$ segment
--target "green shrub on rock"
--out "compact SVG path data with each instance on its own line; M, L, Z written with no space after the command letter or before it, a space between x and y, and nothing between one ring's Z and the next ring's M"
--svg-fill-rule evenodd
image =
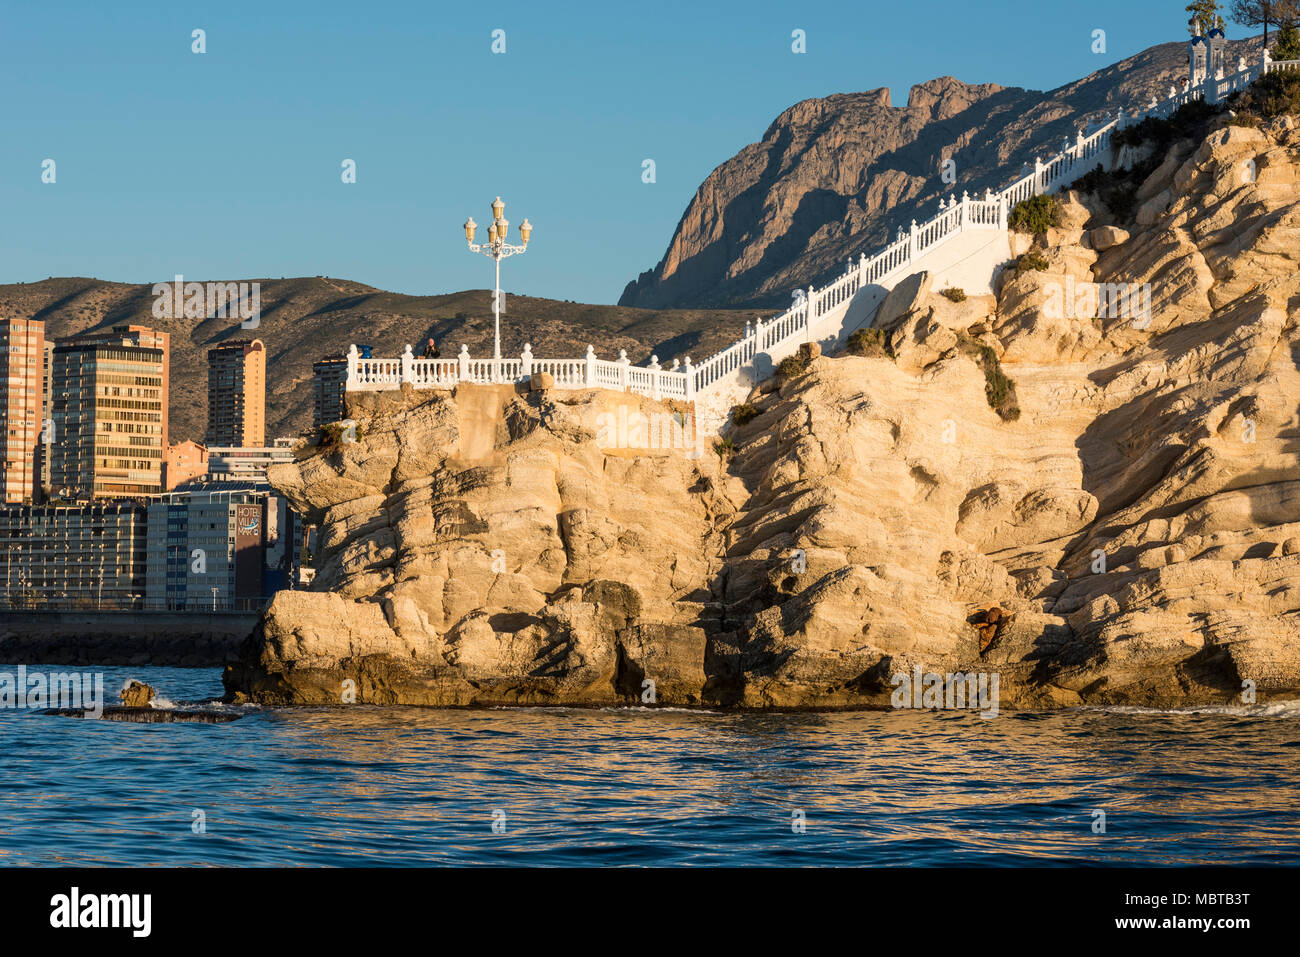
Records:
M731 420L733 424L739 427L744 425L751 421L760 414L758 409L753 405L749 403L743 403L732 406L731 413Z
M1004 421L1015 421L1021 416L1014 382L1002 371L997 353L989 346L978 342L963 334L958 335L958 348L959 352L973 359L984 373L986 385L986 402Z
M1247 88L1230 99L1231 107L1239 114L1231 122L1235 125L1248 125L1250 118L1269 119L1285 115L1300 116L1300 71L1289 70L1273 72L1260 77Z
M851 334L847 341L847 351L851 354L868 357L879 357L894 358L894 354L888 338L882 329L874 328L861 328Z
M1050 264L1043 254L1038 249L1030 249L1016 260L1014 273L1017 277L1028 271L1046 271Z
M796 353L781 360L777 367L777 374L784 379L792 379L801 375L807 370L808 360Z
M1010 215L1008 225L1015 231L1036 235L1044 233L1049 229L1059 226L1061 212L1059 204L1055 197L1048 195L1038 195L1022 201L1015 206Z

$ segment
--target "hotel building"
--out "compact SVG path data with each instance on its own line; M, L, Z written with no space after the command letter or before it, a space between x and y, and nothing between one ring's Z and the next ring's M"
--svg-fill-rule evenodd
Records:
M148 535L146 589L148 609L183 611L240 611L260 609L275 592L291 586L298 557L295 547L297 519L284 497L276 494L268 485L244 482L198 483L182 491L167 493L148 505Z
M51 406L55 435L51 459L51 484L54 495L62 499L94 499L152 494L162 492L162 463L168 436L169 335L144 327L124 324L110 331L57 340L54 348L51 381Z

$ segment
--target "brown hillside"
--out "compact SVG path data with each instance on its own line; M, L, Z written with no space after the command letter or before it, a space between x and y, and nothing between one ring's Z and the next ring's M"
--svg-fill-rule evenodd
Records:
M47 337L61 337L130 322L166 330L172 335L171 442L189 438L201 441L206 423L207 349L227 339L256 335L268 345L267 437L294 435L311 425L311 364L324 354L346 351L350 343L372 343L376 355L397 356L408 342L419 352L422 342L433 335L444 357L454 355L464 343L474 356L491 356L493 332L490 291L474 290L436 296L407 296L340 279L316 277L261 281L262 319L257 331L240 330L238 319L160 320L152 317L152 286L117 283L85 278L53 278L38 282L0 285L0 317L44 319ZM502 326L502 354L517 356L526 341L538 357L581 356L590 342L602 358L614 359L623 348L633 362L645 362L653 352L665 363L688 354L698 361L737 339L752 312L692 310L655 311L508 295Z

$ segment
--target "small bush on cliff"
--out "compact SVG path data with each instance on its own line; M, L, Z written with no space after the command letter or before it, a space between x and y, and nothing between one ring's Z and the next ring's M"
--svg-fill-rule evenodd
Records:
M961 303L966 301L967 296L963 288L952 287L942 290L941 295L955 303Z
M723 461L728 460L736 454L737 449L732 439L728 437L720 439L714 446L714 450Z
M1200 142L1208 135L1214 122L1224 111L1224 107L1197 100L1184 105L1168 117L1149 117L1114 134L1112 141L1115 146L1150 147L1150 155L1134 163L1130 168L1104 171L1099 166L1073 182L1073 188L1097 196L1121 222L1131 221L1138 211L1138 189L1163 163L1171 148L1179 141L1189 139Z
M1017 258L1014 272L1017 277L1028 271L1046 271L1050 264L1043 254L1037 249L1031 249Z
M1161 159L1172 144L1179 140L1190 138L1200 140L1208 133L1212 120L1224 111L1224 107L1201 100L1194 100L1178 108L1168 117L1148 116L1138 123L1117 131L1112 135L1112 145L1136 147L1150 144Z
M1110 184L1110 176L1099 163L1096 167L1073 182L1070 188L1085 193L1097 193Z
M986 402L1004 421L1015 421L1021 416L1014 382L1003 373L997 354L990 346L976 341L964 334L958 334L958 348L959 352L973 359L984 373L986 385Z
M869 357L886 357L891 359L895 357L888 338L882 329L874 328L861 328L852 333L847 341L847 350L852 354Z
M360 436L360 427L353 424L346 425L342 422L328 423L321 427L320 436L317 448L320 453L328 453L336 450L349 443L357 440Z
M796 354L785 358L777 365L777 374L784 379L793 379L807 371L808 359Z
M1121 221L1129 221L1136 211L1138 186L1158 165L1149 159L1138 164L1132 169L1123 169L1106 172L1099 166L1074 182L1071 188L1097 196Z
M1008 222L1010 228L1018 232L1030 233L1036 235L1044 233L1050 228L1058 226L1060 221L1060 206L1055 197L1048 195L1041 195L1032 197L1017 204L1011 213Z
M738 426L742 426L750 422L759 415L759 410L753 405L749 403L743 403L732 406L731 413L731 420L734 425Z
M1253 84L1230 99L1231 106L1239 114L1231 122L1235 125L1246 125L1255 119L1254 125L1258 125L1260 119L1270 119L1284 115L1300 115L1300 71L1280 71L1267 74L1256 80Z

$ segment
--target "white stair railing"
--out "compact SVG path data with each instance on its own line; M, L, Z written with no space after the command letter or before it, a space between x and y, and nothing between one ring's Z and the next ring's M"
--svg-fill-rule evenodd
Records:
M483 384L520 382L534 373L548 373L560 389L602 388L690 401L754 362L759 355L789 348L795 341L807 341L817 320L845 307L866 287L886 287L917 270L918 262L958 235L973 230L1007 230L1009 213L1019 202L1054 191L1075 180L1112 151L1113 134L1150 116L1166 116L1196 99L1217 101L1244 88L1264 73L1300 69L1300 60L1275 62L1266 55L1258 68L1247 67L1243 60L1233 76L1212 78L1180 91L1172 87L1164 102L1152 100L1145 111L1129 115L1122 111L1090 133L1079 130L1075 139L1047 161L1036 159L1032 170L998 193L987 191L983 200L952 196L940 203L940 212L919 226L914 220L908 230L874 256L863 255L826 288L797 291L795 304L770 320L747 323L743 338L695 366L688 355L682 364L664 370L653 355L648 366L631 366L624 351L617 362L597 359L591 346L583 359L538 359L527 344L519 359L471 359L465 346L456 359L414 359L409 344L400 359L360 358L355 344L348 353L348 391L396 389L405 383L417 388L451 387L463 382Z

